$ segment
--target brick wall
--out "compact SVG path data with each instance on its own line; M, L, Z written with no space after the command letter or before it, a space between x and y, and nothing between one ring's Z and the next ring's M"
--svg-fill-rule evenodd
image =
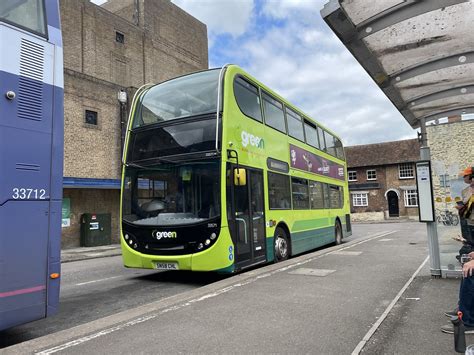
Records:
M111 213L111 231L112 243L119 243L119 216L120 190L90 189L64 189L64 198L70 198L70 206L71 210L70 217L72 226L62 229L62 235L61 244L62 248L80 247L80 218L83 213Z
M64 49L65 89L65 143L64 176L69 177L105 179L119 179L121 162L121 127L120 106L117 99L118 92L124 88L129 94L145 83L157 83L173 77L208 68L207 37L206 26L167 0L110 0L102 8L86 0L61 0L60 5ZM63 247L79 246L79 218L81 213L112 213L112 229L118 232L119 191L100 189L64 189L64 196L71 198L71 207L73 214L70 227L63 228ZM98 112L98 124L94 126L85 123L85 109ZM123 35L124 43L116 42L116 31Z
M71 177L120 179L121 150L120 135L120 112L116 97L119 86L102 82L66 69L65 74L65 118L64 176ZM98 122L97 126L85 124L85 109L98 112Z

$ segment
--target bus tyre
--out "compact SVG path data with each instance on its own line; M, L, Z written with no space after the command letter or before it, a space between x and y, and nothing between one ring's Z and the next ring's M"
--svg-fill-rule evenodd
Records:
M343 235L342 231L342 227L339 221L336 221L335 228L335 243L336 245L340 245L342 243Z
M283 228L279 227L277 227L275 231L274 244L274 250L275 254L274 261L277 262L283 261L288 259L289 255L289 242L287 234Z

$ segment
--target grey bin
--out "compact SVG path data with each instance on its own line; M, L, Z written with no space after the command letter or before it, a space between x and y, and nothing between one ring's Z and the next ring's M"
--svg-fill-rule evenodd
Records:
M81 247L89 247L107 245L111 245L111 214L109 213L100 214L90 213L86 213L81 215L81 224L80 243Z

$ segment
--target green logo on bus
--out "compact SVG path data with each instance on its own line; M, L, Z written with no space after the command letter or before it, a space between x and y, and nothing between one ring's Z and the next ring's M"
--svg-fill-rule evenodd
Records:
M164 232L157 231L153 231L152 234L152 236L156 238L158 240L160 240L164 238L168 238L173 239L177 238L177 233L175 232L170 232L162 231Z
M250 145L260 149L264 149L264 139L257 136L255 136L243 130L241 134L242 144L245 148L246 147L250 144Z

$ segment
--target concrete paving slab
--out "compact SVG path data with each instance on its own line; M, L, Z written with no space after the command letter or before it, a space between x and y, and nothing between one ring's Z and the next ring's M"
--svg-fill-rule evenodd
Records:
M299 268L295 270L288 273L290 274L297 275L311 276L324 277L336 272L336 270L319 269L303 268Z

